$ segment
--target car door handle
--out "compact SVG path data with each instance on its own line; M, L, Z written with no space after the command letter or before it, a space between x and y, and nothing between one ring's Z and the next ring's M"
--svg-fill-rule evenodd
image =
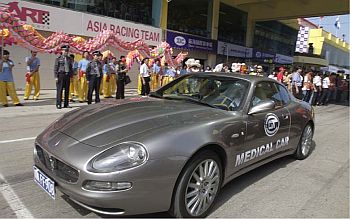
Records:
M289 119L289 114L282 114L282 118L285 119Z

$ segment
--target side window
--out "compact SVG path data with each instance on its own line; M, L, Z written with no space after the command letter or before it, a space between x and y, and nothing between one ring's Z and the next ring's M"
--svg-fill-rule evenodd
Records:
M285 87L282 86L278 84L275 85L278 87L279 93L280 94L283 105L285 105L289 104L289 103L291 99L289 94Z
M266 100L273 100L275 103L277 108L278 107L284 106L282 104L282 101L276 86L272 85L274 84L270 82L261 82L256 85L254 93L252 100L252 106L254 106L258 104L260 102Z

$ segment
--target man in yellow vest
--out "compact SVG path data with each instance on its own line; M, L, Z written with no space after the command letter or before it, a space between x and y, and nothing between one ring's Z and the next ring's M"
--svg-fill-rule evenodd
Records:
M88 51L84 51L83 54L83 59L79 61L78 66L78 77L80 86L79 87L79 95L78 93L79 102L85 102L87 98L87 90L88 92L86 73L87 67L90 62L88 59L89 55L89 53Z
M40 93L40 80L39 71L40 63L40 59L36 57L37 53L36 51L31 51L31 57L27 57L26 59L27 69L26 80L26 84L24 96L24 100L28 100L32 90L32 89L34 85L34 94L33 98L34 100L38 100Z
M13 78L12 69L14 67L14 63L13 61L9 59L10 54L7 50L1 51L0 49L0 54L3 53L3 57L0 57L0 102L4 107L8 107L7 93L11 97L12 101L15 106L23 106L19 101L18 96L17 96L14 82Z

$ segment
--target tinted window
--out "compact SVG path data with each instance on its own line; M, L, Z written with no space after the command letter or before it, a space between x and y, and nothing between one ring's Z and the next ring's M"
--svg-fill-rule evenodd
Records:
M275 85L277 86L280 96L281 96L281 100L283 104L283 105L287 105L290 101L290 96L288 92L285 87L282 86L278 84Z
M175 82L169 84L158 92L165 98L171 98L186 97L198 100L202 102L207 103L221 109L232 111L237 111L243 106L246 94L247 94L250 86L250 83L247 81L235 78L226 78L206 76L201 76L197 74L189 76Z
M254 106L258 104L259 102L267 100L273 100L275 103L277 108L278 107L282 106L282 101L276 86L272 85L274 84L270 82L261 82L256 85L254 93L252 100L252 106Z

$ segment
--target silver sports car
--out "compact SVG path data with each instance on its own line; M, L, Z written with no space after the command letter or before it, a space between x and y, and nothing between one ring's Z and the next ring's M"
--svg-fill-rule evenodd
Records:
M146 98L133 98L105 102L80 108L70 112L55 121L37 137L34 149L34 179L52 198L56 198L56 189L67 195L74 202L94 212L112 215L141 214L168 211L175 217L203 217L208 214L221 188L232 179L257 167L283 156L292 155L298 159L303 159L310 155L315 124L313 110L309 104L297 100L289 94L285 86L272 79L234 74L208 73L198 73L183 76L156 91Z

